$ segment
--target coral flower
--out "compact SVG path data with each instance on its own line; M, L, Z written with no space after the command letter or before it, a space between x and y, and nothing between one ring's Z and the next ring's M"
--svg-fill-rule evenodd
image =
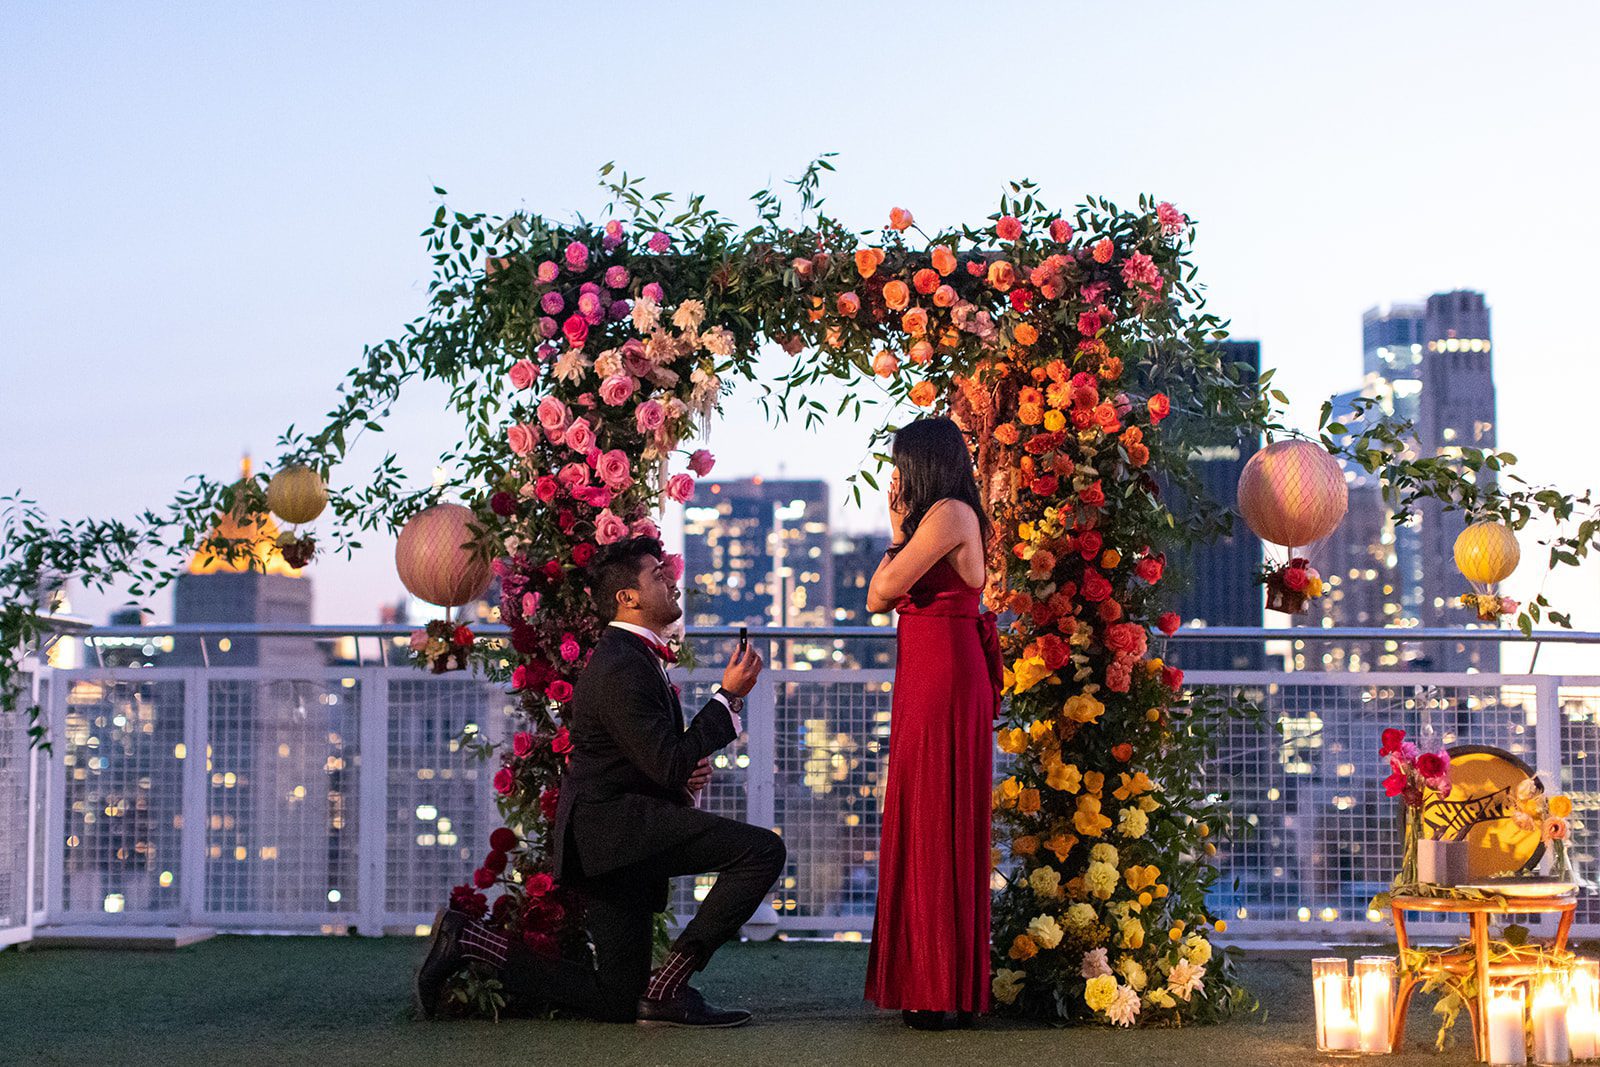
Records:
M912 388L910 395L910 399L916 406L923 407L931 406L937 397L936 387L930 381L922 381Z
M1092 256L1095 262L1102 264L1109 263L1113 257L1115 249L1114 244L1110 238L1103 238L1092 245Z
M940 278L938 272L929 268L923 268L916 271L913 277L913 286L919 294L926 295L933 293L940 286Z
M881 248L866 248L855 251L854 259L859 273L862 278L869 278L873 275L884 260L885 254Z
M926 310L922 308L913 308L905 312L902 318L902 327L905 332L915 337L920 337L926 332L928 323L928 315Z
M910 291L905 282L895 279L885 284L883 291L884 301L891 310L903 310L909 304L910 296Z
M947 276L953 272L957 265L957 260L953 251L949 246L940 244L934 247L931 254L932 267L942 276Z
M903 231L913 225L914 217L910 211L896 206L889 212L890 227L897 231Z
M883 377L889 377L895 374L899 366L898 358L891 352L884 350L877 353L873 360L872 366L874 374Z
M853 292L846 292L839 295L836 302L836 306L839 314L848 317L854 317L859 311L861 302L859 296Z
M1020 221L1015 216L1003 216L996 223L995 231L1000 240L1011 241L1018 240L1022 234L1022 227Z

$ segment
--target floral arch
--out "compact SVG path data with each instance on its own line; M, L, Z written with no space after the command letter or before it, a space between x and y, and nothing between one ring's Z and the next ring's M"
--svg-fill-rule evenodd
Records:
M692 197L682 208L608 166L601 175L612 200L602 221L561 223L524 212L503 218L439 208L423 233L436 264L428 311L396 339L368 348L320 432L285 432L278 470L304 465L326 477L363 429L378 427L408 379L442 379L465 429L441 486L407 489L391 455L367 478L331 493L335 523L322 550L348 551L363 529L394 529L446 493L467 502L476 552L500 577L508 643L439 631L417 648L422 661L463 654L518 692L527 727L492 757L505 828L456 904L487 907L482 890L500 890L492 918L534 943L582 950L573 910L550 878L546 840L565 757L559 708L597 635L581 573L596 546L645 529L666 501L685 501L713 458L689 445L733 376L753 376L760 345L775 343L793 360L762 397L771 414L816 425L869 409L949 412L968 434L996 527L987 604L1014 619L1003 635L1007 698L997 740L1014 764L996 791L997 844L1005 846L995 913L996 995L1009 1012L1076 1022L1176 1023L1224 1018L1242 999L1210 937L1225 924L1205 910L1215 838L1229 829L1227 802L1204 786L1203 766L1229 702L1186 692L1181 670L1159 655L1160 636L1178 625L1166 605L1165 550L1220 529L1226 517L1216 505L1168 510L1170 496L1205 499L1187 472L1191 431L1280 432L1270 381L1218 356L1226 323L1206 310L1189 252L1195 228L1177 207L1142 196L1132 211L1092 197L1068 216L1049 210L1030 181L1013 183L984 225L926 232L900 207L882 230L860 234L818 211L823 157L794 182L800 209L792 218L770 190L752 197L758 222L744 229ZM95 586L131 575L136 597L167 581L178 553L207 537L215 513L256 514L268 509L266 474L230 486L199 478L166 509L135 522L50 523L30 502L7 498L0 586L8 595L0 632L7 649L25 648L44 634L48 575L75 576ZM1442 461L1405 457L1403 429L1379 423L1340 443L1326 411L1324 443L1383 473L1402 510L1423 496L1520 526L1537 509L1568 518L1588 502L1501 487L1473 475L1512 461L1489 453ZM854 383L838 410L825 409L807 390L827 378ZM1577 560L1600 527L1589 520L1552 546ZM17 663L0 657L0 698L18 708ZM210 541L213 551L249 551L247 542Z

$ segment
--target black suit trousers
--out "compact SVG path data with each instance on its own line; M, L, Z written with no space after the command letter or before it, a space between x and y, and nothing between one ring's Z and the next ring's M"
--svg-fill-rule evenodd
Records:
M504 973L507 991L520 1000L561 1006L604 1021L632 1022L638 1001L648 982L651 966L655 887L662 879L717 872L716 883L672 947L692 956L701 970L719 946L737 936L740 927L759 909L784 867L787 852L777 833L734 820L718 818L712 826L684 842L627 867L587 880L578 887L585 898L588 932L595 951L595 966L538 956L519 944L512 944Z

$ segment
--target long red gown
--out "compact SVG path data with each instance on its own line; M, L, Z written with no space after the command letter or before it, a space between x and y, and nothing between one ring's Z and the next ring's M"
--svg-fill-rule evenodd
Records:
M865 997L885 1009L984 1012L990 1005L990 903L993 722L998 694L998 648L992 615L980 612L980 589L966 585L949 562L941 559L899 600L898 657L892 704L889 765L882 827L875 922L867 968Z

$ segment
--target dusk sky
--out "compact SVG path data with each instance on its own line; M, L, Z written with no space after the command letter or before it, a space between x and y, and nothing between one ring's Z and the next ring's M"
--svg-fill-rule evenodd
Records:
M419 237L444 186L459 209L593 214L605 203L594 172L611 159L668 191L697 192L743 221L749 193L795 176L816 153L839 152L827 208L859 228L880 225L893 205L910 208L928 230L989 215L1007 178L1034 177L1063 209L1092 192L1130 203L1143 191L1173 201L1201 224L1195 255L1213 307L1262 350L1306 422L1326 395L1360 383L1362 310L1458 287L1485 291L1492 308L1501 445L1519 455L1525 476L1579 490L1592 486L1598 338L1589 301L1600 220L1593 188L1600 5L1474 3L813 4L680 3L665 5L8 4L0 34L0 370L0 493L20 489L58 516L125 516L168 501L190 473L227 474L246 448L265 462L286 425L315 426L364 346L394 335L424 308L430 265ZM764 425L743 389L710 439L720 475L842 476L857 467L870 426L833 425L824 437ZM423 481L455 432L436 389L420 386L336 479L356 479L389 447ZM318 621L367 622L401 591L386 544L354 561L316 564ZM1582 624L1600 625L1594 573L1549 585ZM1543 562L1528 537L1513 596L1537 587ZM882 505L862 511L836 502L836 520L848 529L882 525ZM76 595L77 611L99 621L119 598Z

